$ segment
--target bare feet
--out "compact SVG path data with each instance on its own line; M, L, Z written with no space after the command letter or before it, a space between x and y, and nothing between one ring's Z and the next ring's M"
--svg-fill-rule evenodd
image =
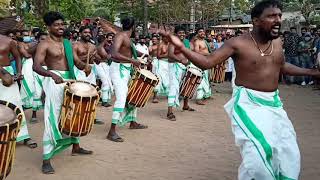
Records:
M176 121L176 118L174 114L172 113L168 113L167 115L167 119L171 121Z

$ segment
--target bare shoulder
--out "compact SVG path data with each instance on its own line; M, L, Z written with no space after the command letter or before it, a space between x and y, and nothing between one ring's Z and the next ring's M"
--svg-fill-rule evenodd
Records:
M50 42L47 40L43 40L45 41L41 41L37 46L37 48L46 49L50 46Z

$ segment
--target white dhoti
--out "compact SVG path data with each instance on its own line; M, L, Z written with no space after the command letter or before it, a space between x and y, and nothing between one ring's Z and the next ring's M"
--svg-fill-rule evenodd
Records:
M129 122L134 121L136 121L137 115L137 108L129 105L128 104L126 108L126 100L128 92L128 85L129 81L131 78L131 64L119 63L112 62L110 66L111 79L113 84L116 98L113 109L112 119L112 123L115 124L122 126Z
M34 85L35 89L33 97L33 105L32 107L33 111L36 111L44 108L44 106L41 99L43 91L43 82L45 77L41 75L40 75L34 71L33 70L34 81ZM41 66L45 69L47 69L47 67L45 66Z
M22 62L22 73L24 77L24 78L21 82L21 87L20 94L22 99L23 107L26 108L32 108L33 104L33 97L35 90L34 84L33 67L32 69L33 63L33 59L31 58L27 58L29 59L23 59Z
M201 82L197 88L197 94L196 99L200 99L199 100L210 98L212 95L212 91L209 78L209 70L205 70L202 78Z
M232 88L236 87L235 86L236 72L234 62L232 65L232 81L231 79Z
M81 70L80 70L75 66L74 65L74 69L76 80L83 81L96 85L96 72L94 64L90 64L91 68L92 66L91 72L87 77L85 73L85 72Z
M250 179L261 180L294 180L298 179L300 168L300 154L296 139L296 134L290 120L288 118L278 94L278 91L274 92L261 92L241 87L235 86L232 99L225 105L225 109L229 116L232 122L232 129L235 136L236 145L239 146L242 158L242 162L239 168L239 172L238 176L239 180L246 180Z
M153 61L153 71L157 76L159 79L159 84L155 87L154 92L161 96L168 96L169 92L169 75L168 77L169 71L169 66L168 59L160 59L154 58Z
M6 101L11 103L15 105L20 108L21 112L22 112L23 116L21 124L20 129L18 136L16 140L17 142L30 138L25 117L22 107L22 102L19 90L19 86L18 86L17 82L15 82L10 86L9 87L3 86L2 81L0 78L0 100ZM12 75L14 75L14 71L12 67L10 66L6 66L8 67L2 67Z
M65 83L59 84L55 84L54 80L50 77L45 77L43 84L43 89L46 95L45 103L44 118L45 125L43 139L43 159L46 160L51 159L52 157L70 146L70 145L79 143L79 138L69 137L61 134L58 127L60 116L61 107L63 103ZM70 79L69 71L58 71L50 70L54 73L66 80Z
M103 62L99 63L101 64L95 64L96 74L97 72L97 77L101 80L102 84L101 90L102 92L102 102L104 102L111 103L111 99L113 90L113 88L110 76L110 67L107 63Z
M183 64L179 63L169 63L169 89L168 102L168 106L171 107L180 107L180 94L179 89L180 91L180 85L183 77L186 71L186 67Z

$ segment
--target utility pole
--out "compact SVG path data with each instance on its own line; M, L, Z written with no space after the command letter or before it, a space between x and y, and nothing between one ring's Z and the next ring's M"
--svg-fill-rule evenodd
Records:
M144 6L144 35L147 35L148 31L148 0L143 0L144 4L143 8Z

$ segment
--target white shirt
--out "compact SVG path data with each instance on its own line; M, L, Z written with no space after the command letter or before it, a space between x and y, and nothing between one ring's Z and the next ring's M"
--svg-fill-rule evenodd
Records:
M149 55L149 51L148 47L144 44L145 45L141 45L140 43L137 43L135 47L136 47L137 51L138 51L144 54Z

